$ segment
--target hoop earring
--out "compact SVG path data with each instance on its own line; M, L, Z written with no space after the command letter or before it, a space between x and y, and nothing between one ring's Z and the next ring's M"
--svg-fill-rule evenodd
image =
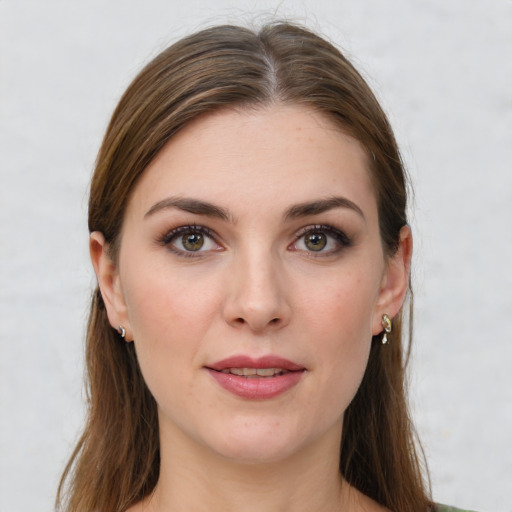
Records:
M383 314L382 317L381 323L384 330L382 338L382 344L387 344L388 342L388 334L390 334L392 330L392 325L390 317L386 314Z
M124 339L126 335L126 331L124 327L120 326L119 326L117 330L118 334Z

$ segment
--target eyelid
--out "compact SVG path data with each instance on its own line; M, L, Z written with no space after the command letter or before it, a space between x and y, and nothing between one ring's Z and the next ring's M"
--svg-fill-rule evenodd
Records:
M332 255L337 253L353 245L352 238L347 235L344 231L331 225L317 224L302 227L297 233L294 242L290 245L294 248L299 240L308 234L318 232L323 233L335 239L338 246L335 250L325 251L318 251L316 254L315 251L307 251L299 249L294 250L300 250L308 254L308 256L317 257Z
M193 224L187 225L181 225L166 231L164 235L159 239L164 243L169 243L175 238L179 235L189 232L194 232L203 234L215 240L216 236L209 228L204 226Z
M210 250L200 251L184 251L172 245L172 242L181 235L185 235L187 233L199 233L213 241L221 250L222 247L218 240L219 238L216 233L209 228L205 226L193 224L188 225L181 225L167 231L161 236L157 238L157 243L166 247L174 253L180 256L189 257L195 257L204 256L204 253L212 252Z
M347 235L344 231L331 225L321 224L313 224L301 228L295 235L292 243L288 247L294 250L302 252L312 257L319 257L333 255L353 245L352 238ZM218 247L214 251L225 249L219 241L220 237L212 230L206 226L194 224L181 225L166 231L163 235L157 238L157 243L166 247L177 255L187 257L199 257L213 251L212 249L206 250L190 251L186 251L174 246L172 242L181 235L192 232L199 233L212 240ZM324 251L322 250L317 252L303 249L298 249L296 246L299 240L308 234L317 232L323 233L334 240L337 245L335 249Z

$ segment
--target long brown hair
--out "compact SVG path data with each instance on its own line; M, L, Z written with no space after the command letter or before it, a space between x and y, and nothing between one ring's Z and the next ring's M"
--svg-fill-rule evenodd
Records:
M327 41L301 27L285 23L273 23L256 32L236 26L220 26L204 30L181 40L162 52L140 72L122 97L113 115L101 147L91 185L89 208L89 230L102 232L116 259L119 246L125 208L138 179L155 156L176 132L202 114L227 107L254 108L275 103L302 104L331 118L366 148L378 205L381 238L387 254L392 255L398 247L400 229L407 224L406 211L407 187L404 170L394 136L385 115L367 84L346 58ZM152 492L159 477L159 444L156 405L142 378L133 345L124 343L109 323L101 295L97 287L92 298L86 345L88 408L87 424L62 477L57 499L57 508L71 512L122 512ZM360 388L345 414L339 469L346 480L367 495L395 512L422 512L428 509L429 501L406 402L405 375L406 358L402 345L401 313L394 320L394 329L388 345L383 346L377 337L373 341L368 366Z

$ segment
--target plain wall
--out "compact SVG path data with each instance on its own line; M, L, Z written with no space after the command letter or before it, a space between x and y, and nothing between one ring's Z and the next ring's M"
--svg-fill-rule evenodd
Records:
M435 0L187 1L0 1L0 512L51 511L59 477L83 420L83 343L87 304L93 280L88 257L86 219L87 186L98 147L115 103L136 72L149 58L182 35L214 23L262 20L273 14L304 23L338 43L368 79L391 118L417 191L411 218L415 235L414 280L416 294L415 341L411 372L411 400L431 471L435 500L486 512L512 510L512 224L512 2L505 0Z

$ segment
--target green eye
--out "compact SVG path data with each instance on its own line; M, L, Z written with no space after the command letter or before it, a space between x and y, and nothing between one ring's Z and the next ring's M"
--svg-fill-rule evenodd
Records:
M346 233L335 227L328 225L305 226L298 234L295 241L290 247L292 250L304 252L310 256L323 257L334 256L347 248L352 246L352 239L346 235Z
M204 243L204 236L200 233L194 232L184 234L181 241L184 249L188 251L198 251L203 247Z
M216 242L217 236L208 228L204 226L199 226L195 225L188 225L180 226L168 232L158 239L159 244L163 245L176 255L182 257L203 257L214 252L222 251L224 247Z
M323 233L313 232L308 234L304 237L304 241L305 245L309 250L314 251L322 251L326 247L327 243L327 236Z

